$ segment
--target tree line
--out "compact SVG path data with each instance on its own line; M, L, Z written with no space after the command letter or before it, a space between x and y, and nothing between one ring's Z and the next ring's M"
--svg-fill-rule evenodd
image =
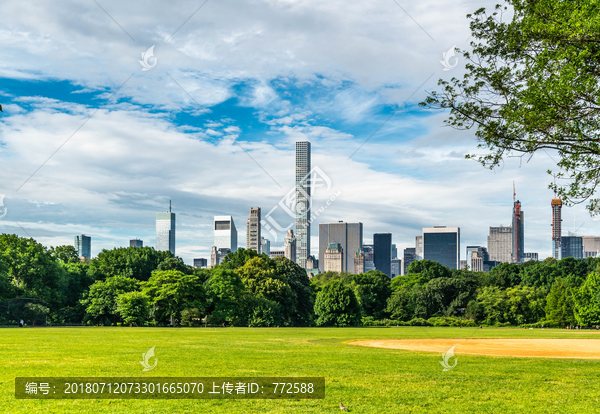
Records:
M360 274L326 272L309 279L304 269L284 257L272 259L243 248L226 256L221 264L211 269L192 268L167 251L157 251L150 247L105 249L89 262L83 263L72 246L45 247L32 239L2 233L0 237L0 324L15 324L22 318L29 325L43 324L149 325L162 326L171 325L288 326L430 325L471 326L480 325L503 326L588 326L600 324L600 259L588 258L584 260L571 258L519 264L503 263L488 272L450 269L432 261L424 260L411 263L407 275L391 279L377 270Z

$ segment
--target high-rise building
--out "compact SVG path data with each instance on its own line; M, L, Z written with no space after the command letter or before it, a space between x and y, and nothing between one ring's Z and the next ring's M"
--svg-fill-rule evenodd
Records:
M398 258L397 255L397 249L396 244L392 244L392 260Z
M579 259L583 259L583 240L581 236L563 236L561 239L561 258L571 257Z
M354 260L354 269L353 273L356 274L360 274L365 272L365 256L363 251L361 247L356 253L355 251Z
M215 266L220 264L227 254L231 253L231 250L228 248L219 248L216 246L212 246L211 249L211 268Z
M222 216L214 216L214 245L218 248L225 248L230 249L231 252L235 252L238 248L238 236L236 227L232 215L224 215Z
M246 249L254 250L259 254L261 254L261 211L260 207L251 207L246 227Z
M344 253L344 262L341 270L352 273L354 270L354 254L362 247L363 235L363 223L346 223L341 221L336 223L319 223L319 271L324 272L324 259L325 251L329 243L340 243Z
M374 250L373 245L363 245L363 247L362 247L365 257L364 272L367 272L371 270L376 270L376 268L374 262Z
M293 229L289 229L286 236L284 240L284 247L285 257L296 263L296 240Z
M600 237L592 236L582 236L583 250L584 258L591 257L600 257Z
M403 275L407 275L408 273L408 268L413 261L417 260L416 257L416 248L405 248L403 252L403 268L401 274Z
M91 236L82 235L78 235L74 237L74 246L77 251L80 258L91 259Z
M194 258L193 261L193 266L196 268L207 268L207 259L203 258Z
M491 260L490 262L490 257L487 248L482 246L467 246L467 263L469 266L471 271L487 272L496 265L499 263Z
M395 258L391 260L391 278L401 275L401 273L402 259L399 259Z
M415 260L423 260L423 236L416 236L415 241L415 256L416 254Z
M264 238L265 237L261 237L261 253L263 253L267 255L268 256L270 256L270 242L269 240Z
M168 212L164 212L156 213L156 250L163 251L169 251L175 256L175 239L176 215L171 210L171 202L170 204Z
M492 261L496 261L504 263L510 263L512 259L513 231L512 226L505 227L502 226L498 227L489 227L489 235L487 239L487 247L491 262Z
M452 269L460 269L460 229L457 227L436 226L432 228L423 228L423 259L435 261Z
M514 263L522 263L524 258L524 213L521 209L521 204L519 200L515 200L516 194L513 181L513 204L512 227L513 232L512 239L512 244L511 261Z
M343 270L343 262L344 264L343 255L343 249L340 243L329 243L325 251L325 257L324 270L325 272L329 271L340 272Z
M130 247L134 247L139 248L143 247L143 241L138 239L134 239L130 240Z
M374 260L376 269L380 271L390 277L391 277L392 244L392 233L377 233L373 235L374 253Z
M310 179L311 163L311 144L306 140L301 142L296 142L296 146L295 197L295 208L296 260L297 264L302 268L306 268L306 260L311 253L310 239L311 237L310 216L311 196L311 183ZM320 254L319 259L322 259Z
M551 202L552 212L552 255L555 259L560 260L562 252L561 243L561 238L562 232L561 227L562 217L561 219L562 200L556 197L556 190L555 192L555 198L553 198Z

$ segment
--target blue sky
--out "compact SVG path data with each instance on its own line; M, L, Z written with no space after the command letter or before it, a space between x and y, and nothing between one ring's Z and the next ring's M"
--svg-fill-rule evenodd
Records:
M167 208L170 199L177 214L177 253L190 265L194 257L209 257L213 215L233 215L242 247L249 207L260 206L265 214L277 204L294 185L294 142L307 139L312 143L313 161L331 180L331 188L315 191L314 207L319 207L336 191L341 195L317 219L312 233L313 254L317 254L319 221L363 221L366 244L375 232L391 232L399 249L412 246L422 227L438 225L461 226L462 257L467 245L485 245L488 226L510 225L513 179L526 216L524 247L545 257L550 254L550 180L545 171L553 166L552 154L538 153L528 164L517 158L507 159L503 167L490 172L463 156L478 151L473 131L455 131L442 125L446 114L417 107L440 78L462 77L465 61L446 72L439 60L451 47L468 48L469 29L466 14L494 2L457 1L450 4L440 1L415 4L399 2L362 3L271 0L238 3L220 2L181 2L167 9L164 2L133 2L101 1L102 9L94 3L64 2L59 6L26 1L0 5L0 101L5 111L0 116L0 193L9 212L0 221L0 231L32 236L46 245L72 244L74 234L91 234L93 255L105 248L125 245L136 236L152 247L155 242L154 214ZM580 234L599 234L598 224L579 206L564 210L565 231L581 225ZM154 45L155 67L144 72L139 62L142 54ZM282 246L282 234L272 241L273 248Z

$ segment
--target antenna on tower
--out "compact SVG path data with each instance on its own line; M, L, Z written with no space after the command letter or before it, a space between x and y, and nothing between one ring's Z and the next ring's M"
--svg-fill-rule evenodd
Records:
M513 203L515 202L516 196L515 183L513 179Z
M171 201L170 199L169 208L169 212L171 212Z

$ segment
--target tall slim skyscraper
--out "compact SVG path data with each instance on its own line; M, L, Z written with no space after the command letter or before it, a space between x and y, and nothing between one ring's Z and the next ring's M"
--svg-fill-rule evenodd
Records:
M251 207L250 210L246 228L246 249L255 250L259 254L261 254L261 207Z
M296 184L295 199L295 211L296 217L295 221L296 245L296 262L301 268L306 268L306 260L311 253L310 238L311 238L310 217L311 195L311 184L309 174L311 170L311 144L306 140L301 142L296 142L296 163L295 180ZM319 260L320 264L322 258L320 254Z
M77 251L80 258L82 257L87 259L91 259L91 236L87 236L83 235L78 235L74 237L74 246Z
M237 230L232 216L228 215L229 216L214 216L214 245L218 248L228 248L231 252L235 252L238 247Z
M397 248L396 244L392 244L392 260L398 258L397 255Z
M392 233L377 233L373 235L374 253L374 262L376 269L380 271L390 277L391 277L391 273L392 245Z
M171 212L171 203L170 201L169 212L164 212L156 213L156 250L165 251L170 251L175 256L175 234L176 214Z
M293 229L289 229L286 236L284 240L284 253L285 257L295 263L296 261L296 240Z
M423 255L425 260L429 260L436 261L443 265L447 266L452 269L460 269L460 229L457 227L436 226L432 228L423 228Z
M562 200L556 197L556 190L555 192L555 198L553 198L551 202L552 210L552 255L555 259L560 260L562 256L561 239L561 234L562 232L561 227L562 217L561 219Z
M512 239L512 244L511 261L514 263L522 263L524 258L524 213L521 209L521 204L519 200L515 200L516 196L515 186L513 181L513 204L512 227L513 234Z
M363 234L363 223L346 223L341 221L336 223L319 223L319 270L324 273L325 255L325 251L329 243L340 243L343 250L343 261L342 270L352 273L354 272L354 261L355 253L362 248Z

